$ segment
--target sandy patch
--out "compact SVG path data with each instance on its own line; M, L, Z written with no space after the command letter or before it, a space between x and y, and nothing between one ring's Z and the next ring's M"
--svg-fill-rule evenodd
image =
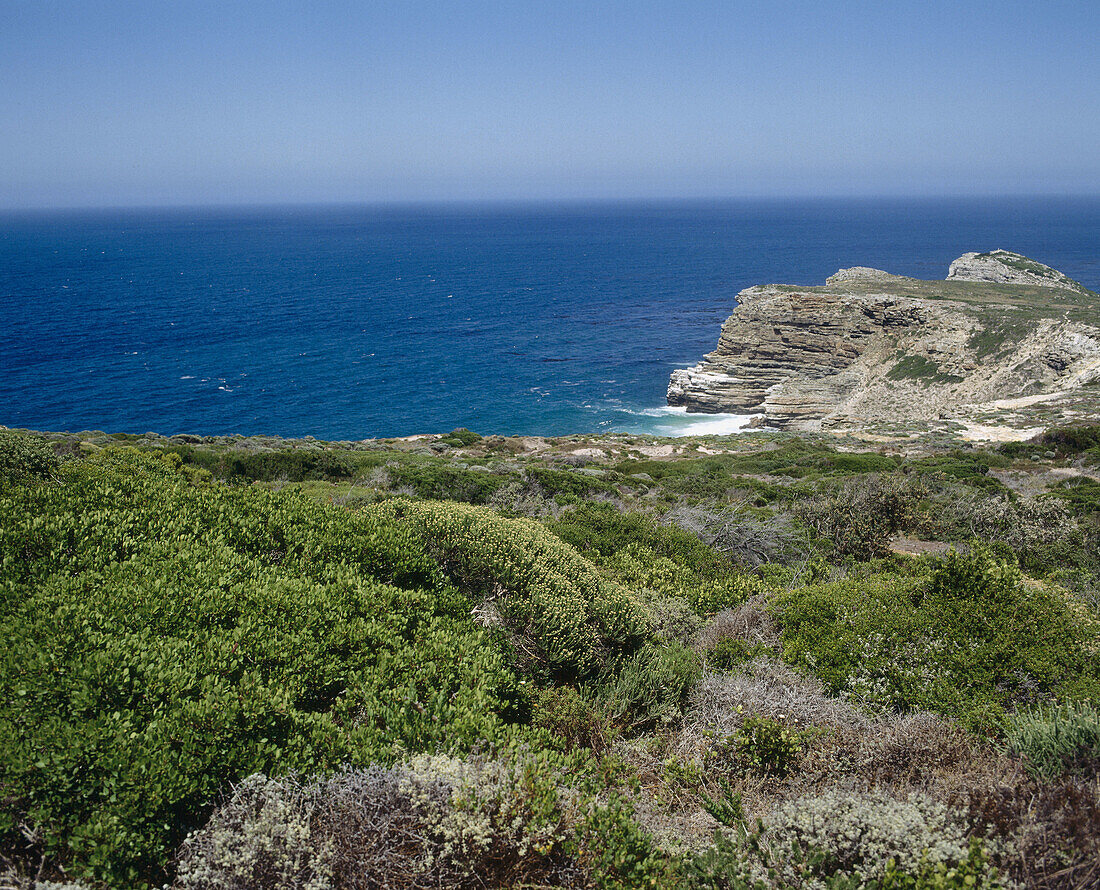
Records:
M669 457L678 453L678 449L674 445L665 444L663 445L647 445L637 446L634 450L648 457L658 458L659 457Z
M603 458L607 457L609 453L607 450L598 448L581 448L566 452L564 452L569 454L587 458Z
M961 435L962 439L968 441L1008 442L1023 441L1033 438L1043 432L1045 427L1035 427L1019 429L1002 426L986 425L963 421L965 428Z
M988 404L993 408L998 409L1012 409L1024 407L1044 402L1056 400L1067 395L1067 391L1055 391L1053 392L1040 394L1009 399L998 400ZM983 409L986 405L976 406Z

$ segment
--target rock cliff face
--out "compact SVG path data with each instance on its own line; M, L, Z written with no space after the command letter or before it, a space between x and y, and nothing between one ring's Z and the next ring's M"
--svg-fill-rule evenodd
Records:
M974 408L1006 399L1058 395L1100 381L1100 297L1060 273L1017 254L996 250L989 254L966 254L953 263L946 281L921 281L861 267L838 271L823 287L757 286L738 294L738 307L722 328L717 348L693 368L674 371L668 389L668 403L696 412L762 413L768 426L813 429L935 419L964 407Z

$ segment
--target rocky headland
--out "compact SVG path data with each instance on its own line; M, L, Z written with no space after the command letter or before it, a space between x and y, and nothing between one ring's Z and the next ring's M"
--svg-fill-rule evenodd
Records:
M975 439L1023 439L1050 425L1095 415L1100 397L1100 296L1046 265L1009 251L997 250L985 253L967 253L952 263L946 281L925 281L862 267L840 270L822 286L806 287L775 284L747 288L738 295L738 306L722 328L717 348L692 368L673 371L668 389L668 403L694 412L760 413L766 426L811 431L907 431L937 425Z

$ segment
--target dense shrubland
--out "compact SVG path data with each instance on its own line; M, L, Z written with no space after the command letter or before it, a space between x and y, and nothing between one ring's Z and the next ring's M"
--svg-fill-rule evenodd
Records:
M1082 427L997 451L949 448L912 455L840 449L813 438L747 436L694 455L653 454L613 441L602 459L566 440L529 454L521 442L459 431L420 443L226 443L0 433L0 691L0 882L19 887L339 888L430 887L932 888L1022 886L1074 888L1100 885L1100 484L1094 476L1096 430Z

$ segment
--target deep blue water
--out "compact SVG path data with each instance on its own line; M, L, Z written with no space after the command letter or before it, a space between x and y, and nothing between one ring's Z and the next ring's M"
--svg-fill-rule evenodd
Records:
M461 425L485 433L555 434L617 430L668 432L686 423L659 411L671 369L692 364L712 348L741 288L763 282L818 284L839 268L861 264L921 278L944 278L951 260L967 250L1012 249L1044 262L1100 291L1100 198L921 201L835 201L576 206L407 208L347 207L14 213L0 214L0 425L46 429L307 435L335 439L446 431Z

